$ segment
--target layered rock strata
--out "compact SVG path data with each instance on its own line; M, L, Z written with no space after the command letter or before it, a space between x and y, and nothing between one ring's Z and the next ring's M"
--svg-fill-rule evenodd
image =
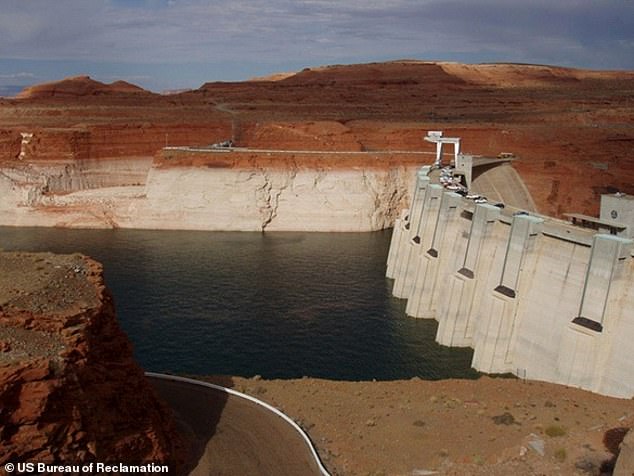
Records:
M26 254L2 252L0 256L0 463L37 462L65 464L91 462L138 464L151 463L168 465L173 474L181 473L187 447L177 432L169 409L157 399L142 370L133 360L131 344L117 324L112 297L103 284L101 265L81 255Z
M69 163L38 162L0 171L0 224L20 226L52 226L75 227L263 231L370 231L391 227L409 192L412 170L428 156L418 154L318 153L193 152L169 150L157 156L154 163L147 159L87 160Z
M197 90L161 96L121 82L106 85L82 76L27 89L18 99L0 99L0 160L3 174L12 175L14 169L40 162L95 160L111 161L138 157L151 158L164 146L204 146L231 138L237 145L265 149L331 151L422 150L422 136L426 130L444 130L448 136L462 137L465 152L489 156L505 151L514 153L524 159L514 163L539 211L555 217L570 209L590 215L597 214L600 194L618 191L634 194L634 170L631 153L634 137L632 117L633 72L590 71L556 67L509 64L469 65L415 61L398 61L385 63L309 68L276 81L248 81L240 83L207 83ZM54 220L42 217L42 225ZM55 207L51 213L63 213Z

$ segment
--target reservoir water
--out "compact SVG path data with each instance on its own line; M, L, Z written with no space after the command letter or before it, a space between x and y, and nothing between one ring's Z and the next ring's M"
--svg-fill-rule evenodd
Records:
M134 344L136 358L146 370L194 375L221 374L244 376L261 375L266 378L296 378L304 376L351 380L382 380L418 377L428 379L477 377L477 373L469 368L473 350L442 347L434 342L437 323L433 320L411 319L404 314L405 301L391 297L391 281L385 278L385 264L391 233L265 233L117 230L83 230L0 227L0 247L6 250L49 251L61 253L82 252L103 263L107 285L113 291L119 322Z

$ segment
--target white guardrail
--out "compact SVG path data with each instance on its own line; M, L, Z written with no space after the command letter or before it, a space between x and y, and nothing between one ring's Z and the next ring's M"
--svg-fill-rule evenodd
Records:
M311 440L304 430L294 421L284 413L272 406L251 396L226 387L202 381L178 376L171 375L152 372L145 372L146 376L154 378L197 385L213 389L219 391L241 398L245 399L262 407L278 416L284 420L295 429L306 443L320 471L323 476L330 476L329 472L325 468Z

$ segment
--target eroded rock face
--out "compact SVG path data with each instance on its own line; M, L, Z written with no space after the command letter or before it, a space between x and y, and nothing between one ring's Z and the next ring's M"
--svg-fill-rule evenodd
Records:
M63 165L43 163L0 171L0 224L20 226L47 226L70 227L263 231L372 231L389 227L406 203L414 172L419 167L420 155L390 157L385 154L342 156L335 154L270 154L263 158L248 152L179 154L172 152L166 159L158 158L154 164L147 160L87 160Z
M144 377L143 370L133 361L131 344L117 324L112 297L103 284L101 265L81 255L4 253L0 254L0 463L33 461L57 463L110 462L168 464L173 475L180 473L185 457L185 444L177 433L169 409L159 401Z

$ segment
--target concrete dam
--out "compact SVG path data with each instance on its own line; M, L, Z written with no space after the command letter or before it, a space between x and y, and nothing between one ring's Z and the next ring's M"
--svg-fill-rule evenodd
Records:
M418 171L409 209L405 210L395 224L387 265L387 277L394 279L393 295L407 300L406 314L416 318L435 318L438 322L436 341L447 346L468 346L474 349L472 365L476 370L488 373L511 373L521 378L546 381L577 387L609 396L628 398L634 396L634 364L629 347L634 340L634 197L620 194L602 196L600 219L571 213L571 222L554 219L501 203L496 206L468 195L457 193L438 181L438 167L425 166ZM471 157L456 154L456 171L460 170L461 161L471 161ZM472 163L462 168L469 182ZM521 195L522 189L504 191Z

